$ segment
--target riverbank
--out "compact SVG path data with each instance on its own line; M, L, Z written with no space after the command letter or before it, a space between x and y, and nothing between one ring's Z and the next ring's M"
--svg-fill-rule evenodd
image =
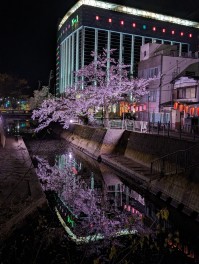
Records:
M38 210L47 208L47 201L41 187L34 169L27 149L22 138L18 137L7 137L4 146L0 146L0 202L0 239L1 243L11 235L16 229L20 228L29 216L33 217L38 214Z
M98 249L98 254L89 255L88 247L87 243L83 248L79 249L75 245L68 241L63 229L51 209L46 211L40 209L33 215L29 215L21 228L14 230L10 238L5 241L0 250L0 258L3 264L12 263L18 264L27 263L61 263L77 264L81 263L86 264L93 264L98 258L106 257L107 261L106 263L110 263L109 257L111 252L111 245L102 250ZM174 252L170 253L169 248L165 248L162 246L161 250L157 250L150 240L150 244L154 248L149 248L148 244L146 246L145 254L139 249L133 254L133 258L135 258L137 263L157 264L164 257L168 261L162 263L176 263L177 259L182 259L181 264L193 263L192 259L189 259L183 256L181 252L177 252L177 257ZM36 154L41 154L50 158L49 162L53 163L55 161L51 157L58 153L64 153L67 145L66 140L53 140L51 143L42 139L42 142L36 140L31 148L27 144L30 155ZM125 244L127 248L133 242L131 239ZM116 258L114 258L111 263L118 263ZM132 254L128 254L129 260L132 258ZM119 249L116 253L121 257ZM140 243L138 236L137 239L137 243ZM95 244L94 247L95 249L99 246ZM85 154L80 150L83 156ZM148 242L146 238L146 244ZM122 241L124 244L126 241Z
M199 190L199 180L197 174L194 170L188 175L183 172L176 174L166 175L162 177L158 174L151 173L151 161L169 153L194 147L196 143L191 141L168 138L160 136L129 131L113 129L96 128L74 124L69 127L69 130L61 130L55 131L59 136L78 149L87 155L110 166L119 171L126 181L137 181L141 186L168 203L175 208L190 216L199 222L199 200L198 196ZM197 157L198 148L195 154L194 152L193 158Z

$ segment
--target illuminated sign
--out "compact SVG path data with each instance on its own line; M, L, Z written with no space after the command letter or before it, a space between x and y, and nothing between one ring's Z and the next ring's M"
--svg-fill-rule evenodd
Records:
M72 227L74 227L74 220L71 219L69 215L67 217L67 223L71 224Z
M72 26L76 26L74 25L78 24L79 20L78 19L78 14L74 19L73 17L71 24L72 22Z

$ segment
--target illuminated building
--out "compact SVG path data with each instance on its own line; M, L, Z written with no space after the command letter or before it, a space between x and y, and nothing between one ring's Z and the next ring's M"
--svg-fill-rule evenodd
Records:
M58 27L57 50L56 94L63 94L65 90L75 82L73 72L92 61L91 50L99 54L105 47L108 51L111 49L116 49L113 57L127 64L131 65L130 71L133 76L137 76L138 68L138 63L140 59L140 47L144 44L149 43L166 44L175 45L179 55L191 51L196 51L198 47L199 23L187 20L164 15L128 7L116 4L92 0L80 0L69 10L60 22Z
M171 117L170 113L176 99L183 99L177 97L177 93L174 97L175 88L174 90L174 83L177 78L184 76L199 76L199 52L191 52L191 51L179 53L177 46L173 45L169 45L153 43L149 43L141 46L140 57L140 61L138 67L138 77L143 78L155 78L150 83L148 87L149 93L142 97L141 101L137 105L136 115L138 120L142 120L146 121L167 123L170 121L171 123ZM186 103L190 102L192 103L194 97L188 98L188 91L186 97L182 98L188 100Z

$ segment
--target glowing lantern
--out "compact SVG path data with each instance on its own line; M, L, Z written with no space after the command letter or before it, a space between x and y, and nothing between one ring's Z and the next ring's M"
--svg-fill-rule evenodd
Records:
M193 107L190 109L190 113L193 117L194 116L195 110L195 108Z
M174 104L174 108L175 110L178 109L178 102L175 102Z
M184 105L179 105L179 110L181 113L184 109Z

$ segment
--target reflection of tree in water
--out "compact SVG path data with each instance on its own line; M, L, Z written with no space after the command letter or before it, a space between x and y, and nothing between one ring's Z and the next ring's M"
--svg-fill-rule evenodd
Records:
M128 236L120 237L116 239L107 236L107 239L99 242L95 241L89 244L78 246L78 247L85 255L86 263L137 263L135 264L144 263L194 263L194 252L188 248L181 239L178 231L172 230L168 224L169 212L167 208L162 208L157 214L153 224L152 223L150 232L148 232L144 229L139 229L140 233ZM94 198L93 194L94 194L93 190L89 189L86 184L77 177L75 187L72 185L74 194L68 188L63 195L65 199L71 202L76 214L89 216L91 221L84 223L86 229L91 233L102 232L102 228L106 235L110 234L110 219L105 219L99 207L99 201ZM119 225L122 222L126 224L126 228L131 228L132 226L136 226L137 219L131 216L125 214L121 215L117 211L118 215ZM110 209L114 202L112 199L112 204L110 203L105 204L105 210L109 210L109 216L112 217ZM142 219L142 223L139 222L140 226L147 221L144 216ZM52 168L48 167L48 172L52 173ZM79 262L83 258L81 253L79 256ZM80 171L86 174L86 170L83 169ZM85 187L80 192L81 186ZM105 222L101 226L99 222ZM111 227L116 228L116 224ZM82 228L80 234L83 234ZM66 172L71 175L70 171ZM79 171L77 175L81 175Z
M108 203L103 203L103 207L101 201L101 197L97 191L86 184L85 180L80 178L79 175L74 175L73 167L63 167L60 169L57 165L51 167L46 160L36 157L39 162L37 170L37 174L42 184L45 191L51 190L52 191L56 191L61 199L66 202L67 206L72 210L74 214L79 218L80 214L84 213L87 217L82 223L81 231L84 230L88 233L99 233L105 236L111 236L122 229L122 226L126 219L127 220L125 213L116 210L108 212L113 214L109 217L106 213L108 208L110 210ZM80 229L76 229L77 232L80 232ZM114 218L117 216L117 219Z

